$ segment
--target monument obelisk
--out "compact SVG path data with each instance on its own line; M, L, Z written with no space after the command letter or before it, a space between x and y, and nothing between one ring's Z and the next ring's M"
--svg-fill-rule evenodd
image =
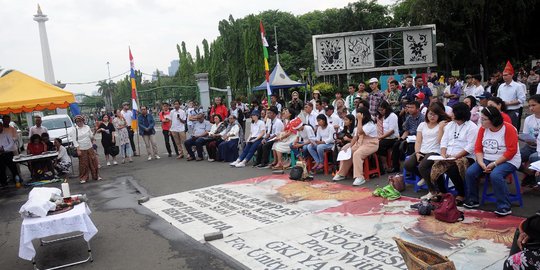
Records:
M45 81L51 84L56 85L56 81L55 79L50 50L49 46L47 33L45 23L48 19L47 15L43 14L39 4L38 5L37 13L34 17L34 21L38 22L39 31L43 62ZM67 114L67 109L61 109L56 109L57 114Z
M55 84L56 82L54 74L48 39L45 23L48 19L47 15L43 14L38 3L38 8L37 13L34 17L34 21L38 22L40 38L42 54L45 79L45 81L51 84Z

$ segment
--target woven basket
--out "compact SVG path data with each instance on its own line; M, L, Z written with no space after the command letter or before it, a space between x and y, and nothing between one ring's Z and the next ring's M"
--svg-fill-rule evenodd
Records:
M396 243L401 254L409 270L456 270L454 263L444 256L428 248L423 247L403 240L395 237L392 238Z

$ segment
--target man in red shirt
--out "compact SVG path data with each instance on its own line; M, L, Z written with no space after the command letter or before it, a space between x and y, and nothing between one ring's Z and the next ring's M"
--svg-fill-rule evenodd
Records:
M162 110L159 114L159 117L161 122L162 128L162 132L165 140L165 144L168 154L169 157L171 157L172 153L170 145L170 134L171 120L170 115L169 104L165 102L162 105ZM173 146L177 156L179 156L179 154L177 146L174 140L172 140Z
M226 106L222 103L222 99L221 97L217 97L215 98L214 99L214 104L211 109L210 114L210 120L213 124L213 120L211 116L218 114L223 118L221 119L227 119L228 115L228 110Z

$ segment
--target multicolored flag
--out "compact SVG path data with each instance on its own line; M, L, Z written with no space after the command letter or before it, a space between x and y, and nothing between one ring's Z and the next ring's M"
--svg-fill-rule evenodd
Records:
M270 87L269 79L270 77L268 59L268 49L267 49L269 45L266 39L265 34L264 25L263 27L262 21L260 21L260 25L261 37L263 48L264 61L265 73L266 82L268 99L269 101L272 94L272 91Z
M131 123L131 127L135 132L137 129L137 110L138 112L137 98L136 79L135 75L134 62L133 58L130 47L129 50L130 70L131 89L132 89L131 93L132 99L132 108L133 118Z

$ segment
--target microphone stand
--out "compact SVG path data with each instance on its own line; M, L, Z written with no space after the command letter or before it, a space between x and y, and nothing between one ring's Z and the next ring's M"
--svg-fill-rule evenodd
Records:
M68 147L70 146L69 133L68 135L67 123L68 122L64 121L65 132L66 134L67 145ZM71 166L71 176L69 177L73 177L74 173L74 165L72 156L68 154L69 158L70 156ZM66 150L67 152L67 149Z

